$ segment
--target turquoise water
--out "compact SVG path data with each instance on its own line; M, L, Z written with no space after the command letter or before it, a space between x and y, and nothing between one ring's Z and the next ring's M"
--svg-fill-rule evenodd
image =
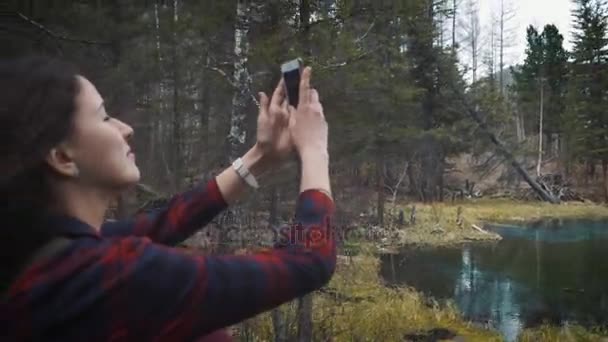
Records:
M500 331L507 341L514 341L523 328L536 326L545 322L557 325L568 322L591 326L608 324L608 221L572 220L548 220L529 224L525 228L508 225L486 226L504 237L501 242L465 245L456 247L433 249L407 249L396 255L382 255L381 274L389 282L395 284L407 284L437 299L452 299L466 318Z

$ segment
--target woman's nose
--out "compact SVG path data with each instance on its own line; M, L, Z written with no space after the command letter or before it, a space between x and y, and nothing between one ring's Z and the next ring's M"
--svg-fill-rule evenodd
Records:
M134 134L134 132L133 128L129 125L119 120L117 120L117 122L119 125L119 129L124 137L127 139L131 138Z

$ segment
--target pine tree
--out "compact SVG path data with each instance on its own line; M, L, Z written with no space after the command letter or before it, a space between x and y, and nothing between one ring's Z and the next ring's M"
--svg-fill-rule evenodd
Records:
M545 82L543 82L544 92L544 100L545 118L544 133L547 139L547 149L551 151L554 141L554 135L562 133L565 128L561 122L565 108L565 101L567 81L568 65L568 54L563 45L563 37L555 25L546 25L542 33L543 53L543 69ZM554 143L558 144L559 140Z
M608 44L607 27L608 29L606 1L598 0L575 0L576 7L573 13L574 19L574 39L572 80L574 87L569 88L576 92L570 97L573 102L569 103L574 121L582 125L578 131L580 135L573 140L583 145L575 148L584 152L583 157L593 164L597 161L601 161L603 168L605 197L608 202L608 148L608 117L605 110L607 103L606 96L607 82Z

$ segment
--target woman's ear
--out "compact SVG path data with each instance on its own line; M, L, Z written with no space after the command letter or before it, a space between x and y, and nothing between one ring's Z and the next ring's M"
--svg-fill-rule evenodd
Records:
M73 154L70 150L65 144L61 144L51 149L48 153L45 159L51 168L60 174L69 177L76 177L80 174L77 166L73 158Z

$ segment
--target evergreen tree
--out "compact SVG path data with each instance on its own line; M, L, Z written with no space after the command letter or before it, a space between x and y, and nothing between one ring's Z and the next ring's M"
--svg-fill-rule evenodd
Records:
M574 48L572 53L574 60L572 68L572 77L573 87L569 87L575 93L570 96L570 119L582 126L577 131L579 135L571 140L581 144L573 148L584 152L581 156L593 164L597 161L601 161L603 167L604 183L604 194L608 202L608 141L608 116L605 109L608 104L607 99L608 74L607 70L608 54L608 37L606 31L608 27L606 2L602 0L575 0L576 7L573 13L574 19Z
M544 120L543 131L547 138L547 150L551 151L553 144L554 134L562 133L566 127L562 126L562 120L565 107L565 101L567 81L568 65L568 54L563 45L563 37L555 25L546 25L542 33L543 53L543 57L542 66L544 77L543 85L544 89Z

